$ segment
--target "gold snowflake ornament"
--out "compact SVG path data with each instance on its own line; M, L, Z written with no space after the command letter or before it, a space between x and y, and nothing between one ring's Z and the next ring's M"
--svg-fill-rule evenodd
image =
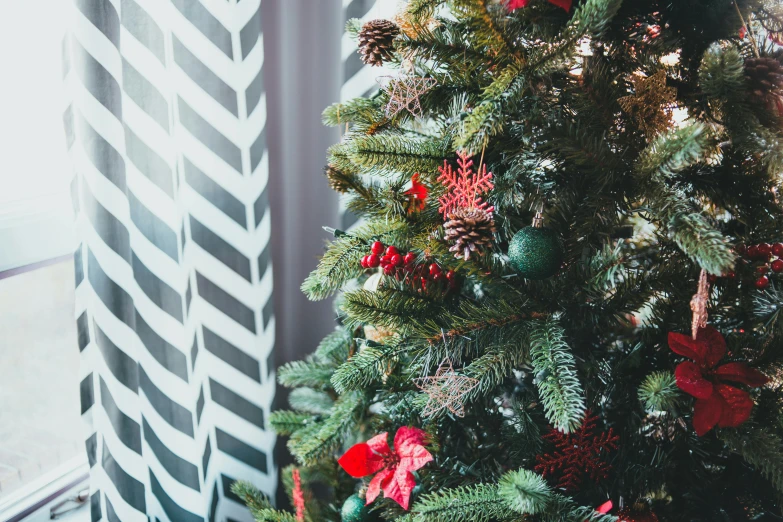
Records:
M666 81L667 76L665 70L661 70L648 77L633 75L630 80L634 89L634 94L619 98L618 102L622 108L645 134L650 138L668 128L672 123L671 114L665 110L675 105L677 90L667 86Z
M430 78L408 77L395 78L397 77L384 76L379 78L378 82L383 91L387 93L390 99L386 107L386 113L387 117L392 118L403 110L407 110L415 117L422 117L422 110L420 97L434 87L438 82L434 79Z
M464 404L464 397L479 384L477 379L459 375L454 371L452 363L447 356L440 364L435 375L414 379L415 385L430 397L422 413L423 417L431 417L445 409L459 417L465 417Z

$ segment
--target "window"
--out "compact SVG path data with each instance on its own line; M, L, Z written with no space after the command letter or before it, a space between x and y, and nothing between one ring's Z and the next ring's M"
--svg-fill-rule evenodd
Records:
M70 195L71 174L61 119L66 106L62 82L61 46L69 3L58 0L4 0L0 18L0 63L4 80L0 86L0 222L0 520L14 519L60 491L72 489L87 471L79 407L79 357L74 316L74 279L72 253L76 245Z

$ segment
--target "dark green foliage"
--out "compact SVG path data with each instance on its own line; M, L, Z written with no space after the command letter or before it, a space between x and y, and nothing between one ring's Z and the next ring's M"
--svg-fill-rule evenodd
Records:
M423 118L405 112L387 118L385 91L332 105L323 112L324 123L341 128L343 139L330 149L328 161L335 183L364 224L348 232L338 231L302 288L311 300L337 295L339 328L325 339L309 359L279 368L279 382L293 388L289 411L273 412L269 422L287 441L307 485L318 483L325 495L312 501L312 517L338 522L343 502L357 492L361 498L371 476L357 482L340 469L335 460L353 444L407 425L425 429L434 461L417 471L409 512L382 495L370 507L378 521L613 522L616 514L598 515L593 509L607 500L649 503L662 522L772 521L783 514L783 343L783 276L771 275L773 282L764 292L755 288L757 264L738 257L736 245L782 241L783 115L750 92L744 63L757 55L750 37L738 38L742 17L750 23L759 56L782 59L780 50L765 41L767 30L783 31L783 10L773 0L576 0L568 12L545 0L535 0L511 13L495 0L409 0L402 15L406 25L395 43L397 73L435 79L437 85L420 97ZM683 359L668 348L668 332L691 332L691 302L701 269L720 277L710 286L709 321L727 337L729 353L724 362L747 362L775 379L750 395L755 404L749 421L736 429L717 428L698 438L693 429L694 399L680 390L673 373ZM466 261L450 253L437 203L445 188L436 179L445 160L453 165L457 150L466 149L493 174L494 188L483 198L494 207L495 234L489 250ZM567 494L533 471L537 457L553 449L542 433L576 429L588 410L599 418L597 431L613 430L621 440L607 460L613 467L607 479L587 483ZM652 76L662 70L675 94L678 117L669 129L650 130L625 112L618 99L636 94L633 75ZM455 272L454 284L413 284L411 272L375 277L359 264L375 240L414 254L417 263ZM511 239L528 225L541 208L545 226L562 246L562 262L539 278L522 277L513 266L531 262L529 251L516 252ZM474 388L458 398L466 414L459 418L447 409L424 417L430 397L416 386L418 377L432 376L446 358L460 376L476 379ZM247 500L258 520L293 520L243 485L236 491ZM412 208L405 192L415 172L430 191L423 210ZM353 20L347 31L354 35L360 27Z

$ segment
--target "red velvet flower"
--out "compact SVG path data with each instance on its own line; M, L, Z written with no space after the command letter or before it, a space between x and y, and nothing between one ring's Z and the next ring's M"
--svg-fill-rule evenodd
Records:
M409 200L409 212L424 210L426 203L426 199L428 195L428 190L426 186L419 182L419 173L415 173L411 179L411 188L404 192L404 195L408 196Z
M421 468L434 458L423 446L425 431L414 427L400 427L396 433L394 440L394 450L390 450L387 440L388 432L384 432L363 443L359 443L351 447L338 461L341 467L353 477L360 478L376 473L370 482L366 495L366 504L373 502L382 489L386 497L395 501L407 511L412 491L416 484L412 472Z
M507 7L509 11L513 11L519 8L526 7L529 3L530 0L508 0ZM572 4L572 0L547 0L551 3L557 6L562 8L567 11L570 11Z
M702 436L716 425L720 427L737 427L749 418L753 406L753 402L748 392L724 383L727 381L744 384L752 388L761 386L770 381L765 375L741 362L728 363L718 366L719 361L723 358L726 352L725 338L712 326L699 329L695 340L688 335L670 332L668 336L669 347L676 353L692 360L680 363L675 370L676 382L679 388L697 399L694 408L693 424L697 435Z

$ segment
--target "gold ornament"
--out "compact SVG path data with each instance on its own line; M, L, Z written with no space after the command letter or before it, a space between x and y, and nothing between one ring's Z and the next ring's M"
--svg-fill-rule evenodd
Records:
M691 299L690 306L693 313L692 318L692 337L695 341L699 328L706 328L708 318L707 307L709 296L709 286L706 271L702 269L700 274L697 293Z
M389 97L389 101L386 107L386 114L388 118L392 118L403 110L407 110L415 117L419 117L423 114L420 100L420 96L426 93L436 85L437 81L431 78L405 77L398 78L387 76L383 76L377 80L383 91L387 93Z
M671 114L665 110L674 106L676 99L677 90L666 85L666 73L663 69L651 76L645 77L634 75L630 80L634 89L634 94L617 99L620 106L633 120L649 139L668 128L672 123Z
M440 364L435 375L421 378L414 379L414 384L428 395L429 399L422 413L423 417L431 417L443 410L447 409L458 417L464 417L465 413L463 403L465 395L477 386L479 382L477 379L459 375L454 370L451 360L447 357Z

